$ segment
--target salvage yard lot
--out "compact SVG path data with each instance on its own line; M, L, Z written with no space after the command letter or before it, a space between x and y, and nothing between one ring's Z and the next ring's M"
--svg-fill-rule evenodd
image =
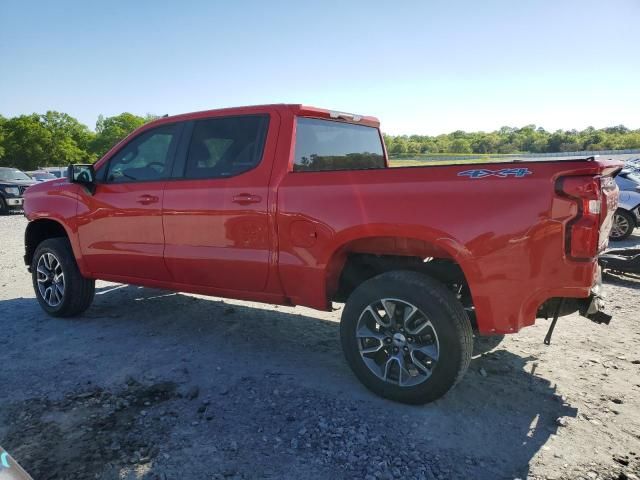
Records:
M615 316L609 327L596 325L575 315L560 319L550 347L541 343L549 323L545 321L507 338L492 351L475 357L463 381L447 396L433 404L415 407L388 402L369 393L352 375L341 355L338 334L339 309L332 313L211 298L98 282L95 304L82 316L74 319L51 319L42 312L32 292L31 280L22 261L22 235L27 222L20 214L0 218L0 443L36 478L160 478L370 478L634 478L640 469L640 280L608 278L608 311Z

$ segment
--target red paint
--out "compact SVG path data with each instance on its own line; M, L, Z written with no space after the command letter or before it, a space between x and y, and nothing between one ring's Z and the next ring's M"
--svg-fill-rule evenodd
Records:
M262 162L254 169L234 177L205 180L172 180L132 184L99 184L94 194L64 180L35 185L26 192L25 212L31 221L49 217L61 223L67 231L84 276L183 291L275 303L304 305L327 310L348 252L450 258L461 266L470 286L480 332L513 332L533 323L539 304L552 297L588 297L597 268L596 251L604 248L617 198L616 188L600 193L600 177L619 169L620 163L604 161L518 162L517 168L527 168L534 173L521 177L471 179L457 174L472 168L505 168L505 164L441 166L352 171L292 172L296 115L329 118L330 111L295 105L275 105L210 111L164 118L143 126L111 150L95 165L98 170L130 139L159 124L230 115L261 113L271 115ZM584 215L584 201L602 199L602 213ZM378 120L364 116L358 123L378 127ZM559 187L566 177L582 176Z

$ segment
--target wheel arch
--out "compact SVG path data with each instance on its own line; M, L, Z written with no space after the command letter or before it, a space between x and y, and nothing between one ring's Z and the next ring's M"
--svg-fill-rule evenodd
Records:
M368 235L346 241L335 247L326 263L326 275L325 290L328 301L344 301L359 284L379 274L394 270L410 270L424 273L446 284L463 284L468 291L468 307L473 308L473 283L479 277L469 253L459 242L444 236L423 237L410 235L390 235L385 233L380 235Z
M74 241L75 238L70 231L68 227L58 220L50 218L39 218L29 222L25 230L24 242L25 244L25 250L24 261L29 268L38 245L43 241L50 238L57 238L61 237L66 238L70 241L73 253L80 269L84 275L83 267L77 246Z
M639 204L629 210L619 207L619 209L621 209L628 213L632 219L636 228L640 227L640 220L636 214L635 212L636 210L640 210L640 204Z

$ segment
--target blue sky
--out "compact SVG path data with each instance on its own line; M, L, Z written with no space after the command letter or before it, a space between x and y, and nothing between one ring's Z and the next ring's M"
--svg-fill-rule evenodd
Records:
M67 112L93 128L99 113L109 116L123 112L169 114L229 106L262 103L300 103L378 116L386 133L438 134L457 130L492 130L504 125L517 126L534 123L548 129L598 127L621 124L640 129L640 0L418 1L208 1L49 1L7 0L0 9L0 115L9 116L52 109Z

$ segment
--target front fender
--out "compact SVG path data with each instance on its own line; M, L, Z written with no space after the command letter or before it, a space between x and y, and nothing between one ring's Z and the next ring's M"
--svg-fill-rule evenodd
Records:
M25 194L24 211L29 223L25 231L25 243L30 229L35 227L39 221L54 221L63 228L69 240L80 271L83 276L90 277L90 273L82 256L78 235L76 218L78 203L78 186L64 181L51 181L29 188Z

